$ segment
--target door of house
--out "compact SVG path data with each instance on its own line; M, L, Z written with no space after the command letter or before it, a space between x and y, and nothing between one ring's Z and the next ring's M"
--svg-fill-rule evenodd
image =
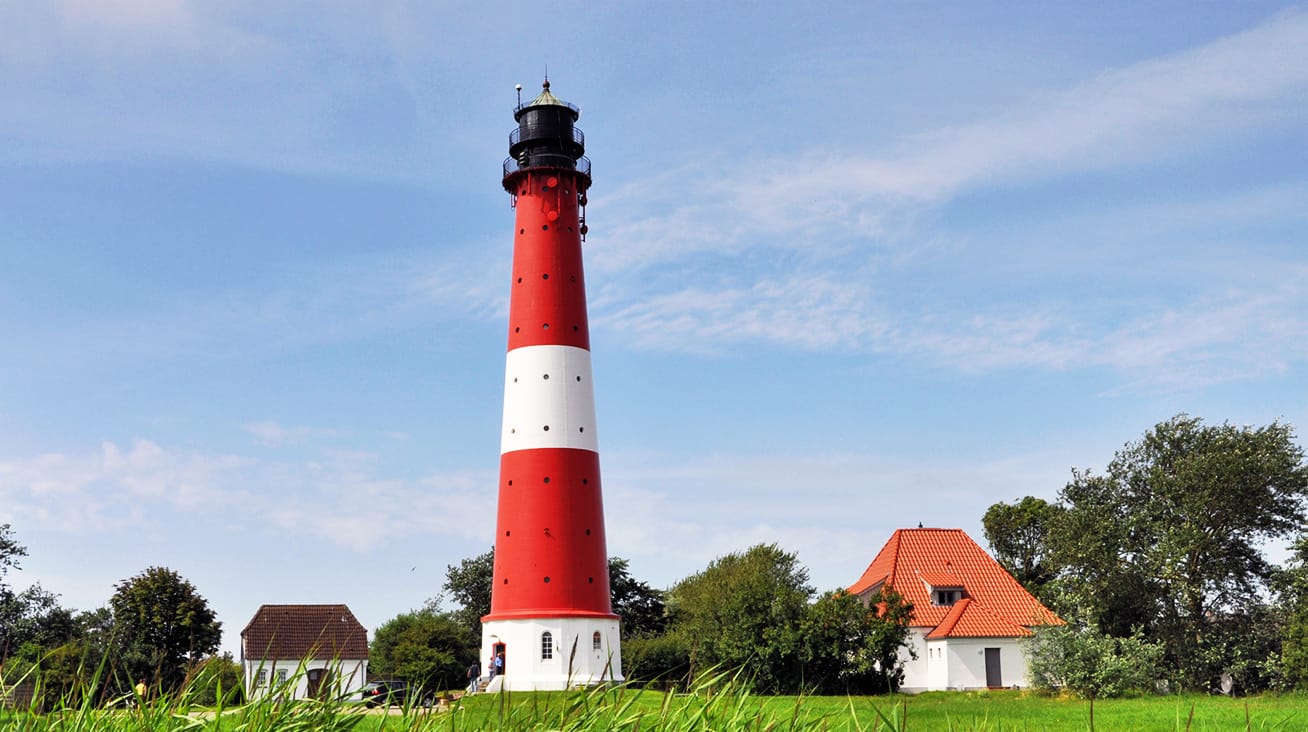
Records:
M307 694L309 698L322 699L326 697L330 689L330 679L331 673L330 669L322 668L308 669L306 673L307 687Z
M984 648L985 662L986 686L992 688L1003 686L1000 658L1000 648Z

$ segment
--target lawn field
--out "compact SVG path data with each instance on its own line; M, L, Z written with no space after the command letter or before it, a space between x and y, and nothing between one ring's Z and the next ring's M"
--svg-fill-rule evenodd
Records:
M717 700L627 691L601 702L592 697L593 717L606 717L617 728L649 730L732 729L790 729L844 731L876 730L935 731L1091 730L1090 705L1086 700L1042 696L1020 692L942 692L884 697L759 697L733 693ZM1308 697L1298 695L1253 697L1248 699L1189 695L1096 701L1094 705L1094 730L1308 730ZM564 695L513 695L504 700L489 696L464 700L454 706L469 726L454 729L494 729L503 704L506 722L530 710L534 722L559 722L558 728L566 728L566 716L560 712L571 703ZM606 715L598 708L624 709L623 714ZM684 726L700 714L705 726ZM548 729L529 726L520 729ZM606 729L602 726L582 729Z
M976 732L1090 730L1308 730L1308 695L1264 696L1242 699L1205 696L1151 697L1096 701L1092 727L1090 704L1083 700L1046 697L1022 692L930 693L914 696L866 697L758 697L736 688L718 692L677 695L629 690L554 693L485 695L461 699L434 709L366 710L356 704L258 702L221 711L185 709L164 699L138 710L73 709L40 715L0 711L0 732L179 730L250 732L312 730L489 732L544 731L607 732L611 730L685 731L808 730L828 732L919 731Z

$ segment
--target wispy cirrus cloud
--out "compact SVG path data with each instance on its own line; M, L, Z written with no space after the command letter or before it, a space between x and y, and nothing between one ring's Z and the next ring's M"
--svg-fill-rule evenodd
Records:
M602 236L619 244L597 253L598 266L621 271L708 254L738 253L759 248L804 250L854 238L862 247L883 245L908 226L919 209L939 205L964 189L1151 161L1224 139L1224 135L1256 127L1303 124L1308 93L1308 12L1289 11L1255 27L1198 48L1103 73L1071 88L1041 93L1001 115L905 138L870 154L849 148L845 139L839 150L812 149L801 156L756 157L742 164L709 157L704 162L627 185L595 200L616 224Z
M1133 311L1126 309L1088 320L1085 312L1052 303L1036 310L995 305L981 311L933 310L913 314L891 313L870 288L835 279L806 274L735 289L688 290L663 294L603 310L593 318L597 326L624 333L634 344L652 349L713 353L745 345L776 344L802 349L894 354L965 372L1026 368L1057 370L1090 367L1108 368L1122 376L1131 390L1182 390L1279 373L1308 357L1308 267L1285 267L1276 287L1195 295L1189 300Z
M1072 87L1040 94L1000 115L903 139L882 150L762 157L738 164L715 159L627 186L597 201L616 224L602 230L592 261L614 284L596 299L596 324L625 334L641 347L712 352L748 342L801 349L893 353L960 370L1103 367L1119 373L1133 389L1182 389L1267 374L1306 357L1294 336L1307 327L1302 263L1290 249L1251 260L1239 226L1254 230L1268 221L1303 221L1297 183L1264 191L1235 190L1198 200L1096 210L1093 226L1132 233L1180 220L1198 231L1206 220L1235 231L1225 244L1200 248L1152 244L1159 258L1179 257L1175 267L1159 261L1150 273L1160 278L1148 291L1133 292L1093 279L1113 277L1111 268L1093 269L1066 294L1006 283L967 303L948 297L921 297L897 285L907 273L928 287L934 272L950 271L954 282L968 242L942 241L932 219L964 192L1107 170L1118 174L1247 136L1308 122L1308 13L1292 11L1201 47L1105 72ZM1026 257L1054 259L1032 272L1058 270L1058 241L1032 242ZM1267 275L1236 280L1229 259Z

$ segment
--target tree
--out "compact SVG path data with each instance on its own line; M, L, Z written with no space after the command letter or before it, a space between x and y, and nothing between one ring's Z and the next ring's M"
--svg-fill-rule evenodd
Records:
M478 657L477 642L466 626L452 613L438 613L428 609L401 614L377 628L370 646L370 670L378 674L397 678L430 691L458 688L463 685L467 667Z
M907 642L913 606L891 589L873 594L865 605L857 596L838 590L826 593L807 609L802 625L804 671L805 683L817 693L832 694L888 693L897 691L903 679L904 671L899 651Z
M34 644L39 647L54 647L70 640L68 632L71 626L71 613L59 607L56 595L46 591L37 583L20 592L14 592L6 580L9 571L21 569L20 558L27 556L27 549L16 538L8 523L0 525L0 661L18 652L26 644Z
M808 585L808 574L794 555L783 551L775 544L755 546L743 553L732 553L716 559L703 571L679 582L669 593L669 604L676 632L683 635L690 650L693 670L698 671L713 666L748 669L758 690L765 693L777 693L795 690L800 682L801 622L814 589Z
M117 634L115 649L123 668L131 677L152 679L151 685L169 693L178 690L194 665L217 650L221 639L221 624L194 586L174 571L163 567L150 567L140 574L118 583L110 602Z
M1274 584L1285 621L1281 630L1281 646L1278 685L1286 689L1308 690L1308 533L1299 537L1292 547L1291 559L1286 566L1274 575Z
M1064 568L1061 583L1070 601L1098 631L1118 638L1129 637L1136 628L1163 645L1165 669L1186 689L1212 690L1233 662L1252 653L1237 644L1256 635L1251 623L1273 569L1260 550L1267 541L1291 537L1304 524L1304 501L1308 494L1308 466L1289 426L1277 423L1261 428L1205 425L1201 420L1182 414L1151 429L1139 442L1129 443L1112 459L1105 475L1077 472L1059 496L1067 511L1055 522L1052 537L1055 561Z
M628 571L629 561L617 556L608 558L612 610L621 617L621 633L624 644L629 639L654 637L663 633L667 624L666 610L663 592L652 588L646 583L634 579Z
M447 565L446 580L443 586L459 607L451 612L452 616L475 636L480 638L481 630L481 618L490 612L494 561L494 548L475 557L463 559L458 566ZM434 610L437 603L429 603L429 607Z
M996 503L989 507L982 519L984 533L996 560L1033 595L1047 603L1050 599L1045 588L1057 577L1058 569L1051 554L1050 535L1063 510L1060 506L1035 497L1028 496L1013 504Z

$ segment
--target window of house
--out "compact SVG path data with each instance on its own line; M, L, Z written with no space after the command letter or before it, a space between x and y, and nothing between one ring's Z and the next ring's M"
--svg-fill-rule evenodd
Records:
M551 633L547 631L542 633L541 640L541 660L550 660L553 656L553 641Z
M932 592L932 604L939 606L949 606L958 602L961 598L962 593L960 589L937 589Z
M597 651L602 649L602 637L600 632L596 631L593 635L592 641L593 645L593 650L597 650Z
M277 684L281 685L286 683L288 677L288 673L287 669L278 669L276 672L276 680Z
M267 685L268 673L268 669L259 669L256 674L255 685L257 687L261 687Z

